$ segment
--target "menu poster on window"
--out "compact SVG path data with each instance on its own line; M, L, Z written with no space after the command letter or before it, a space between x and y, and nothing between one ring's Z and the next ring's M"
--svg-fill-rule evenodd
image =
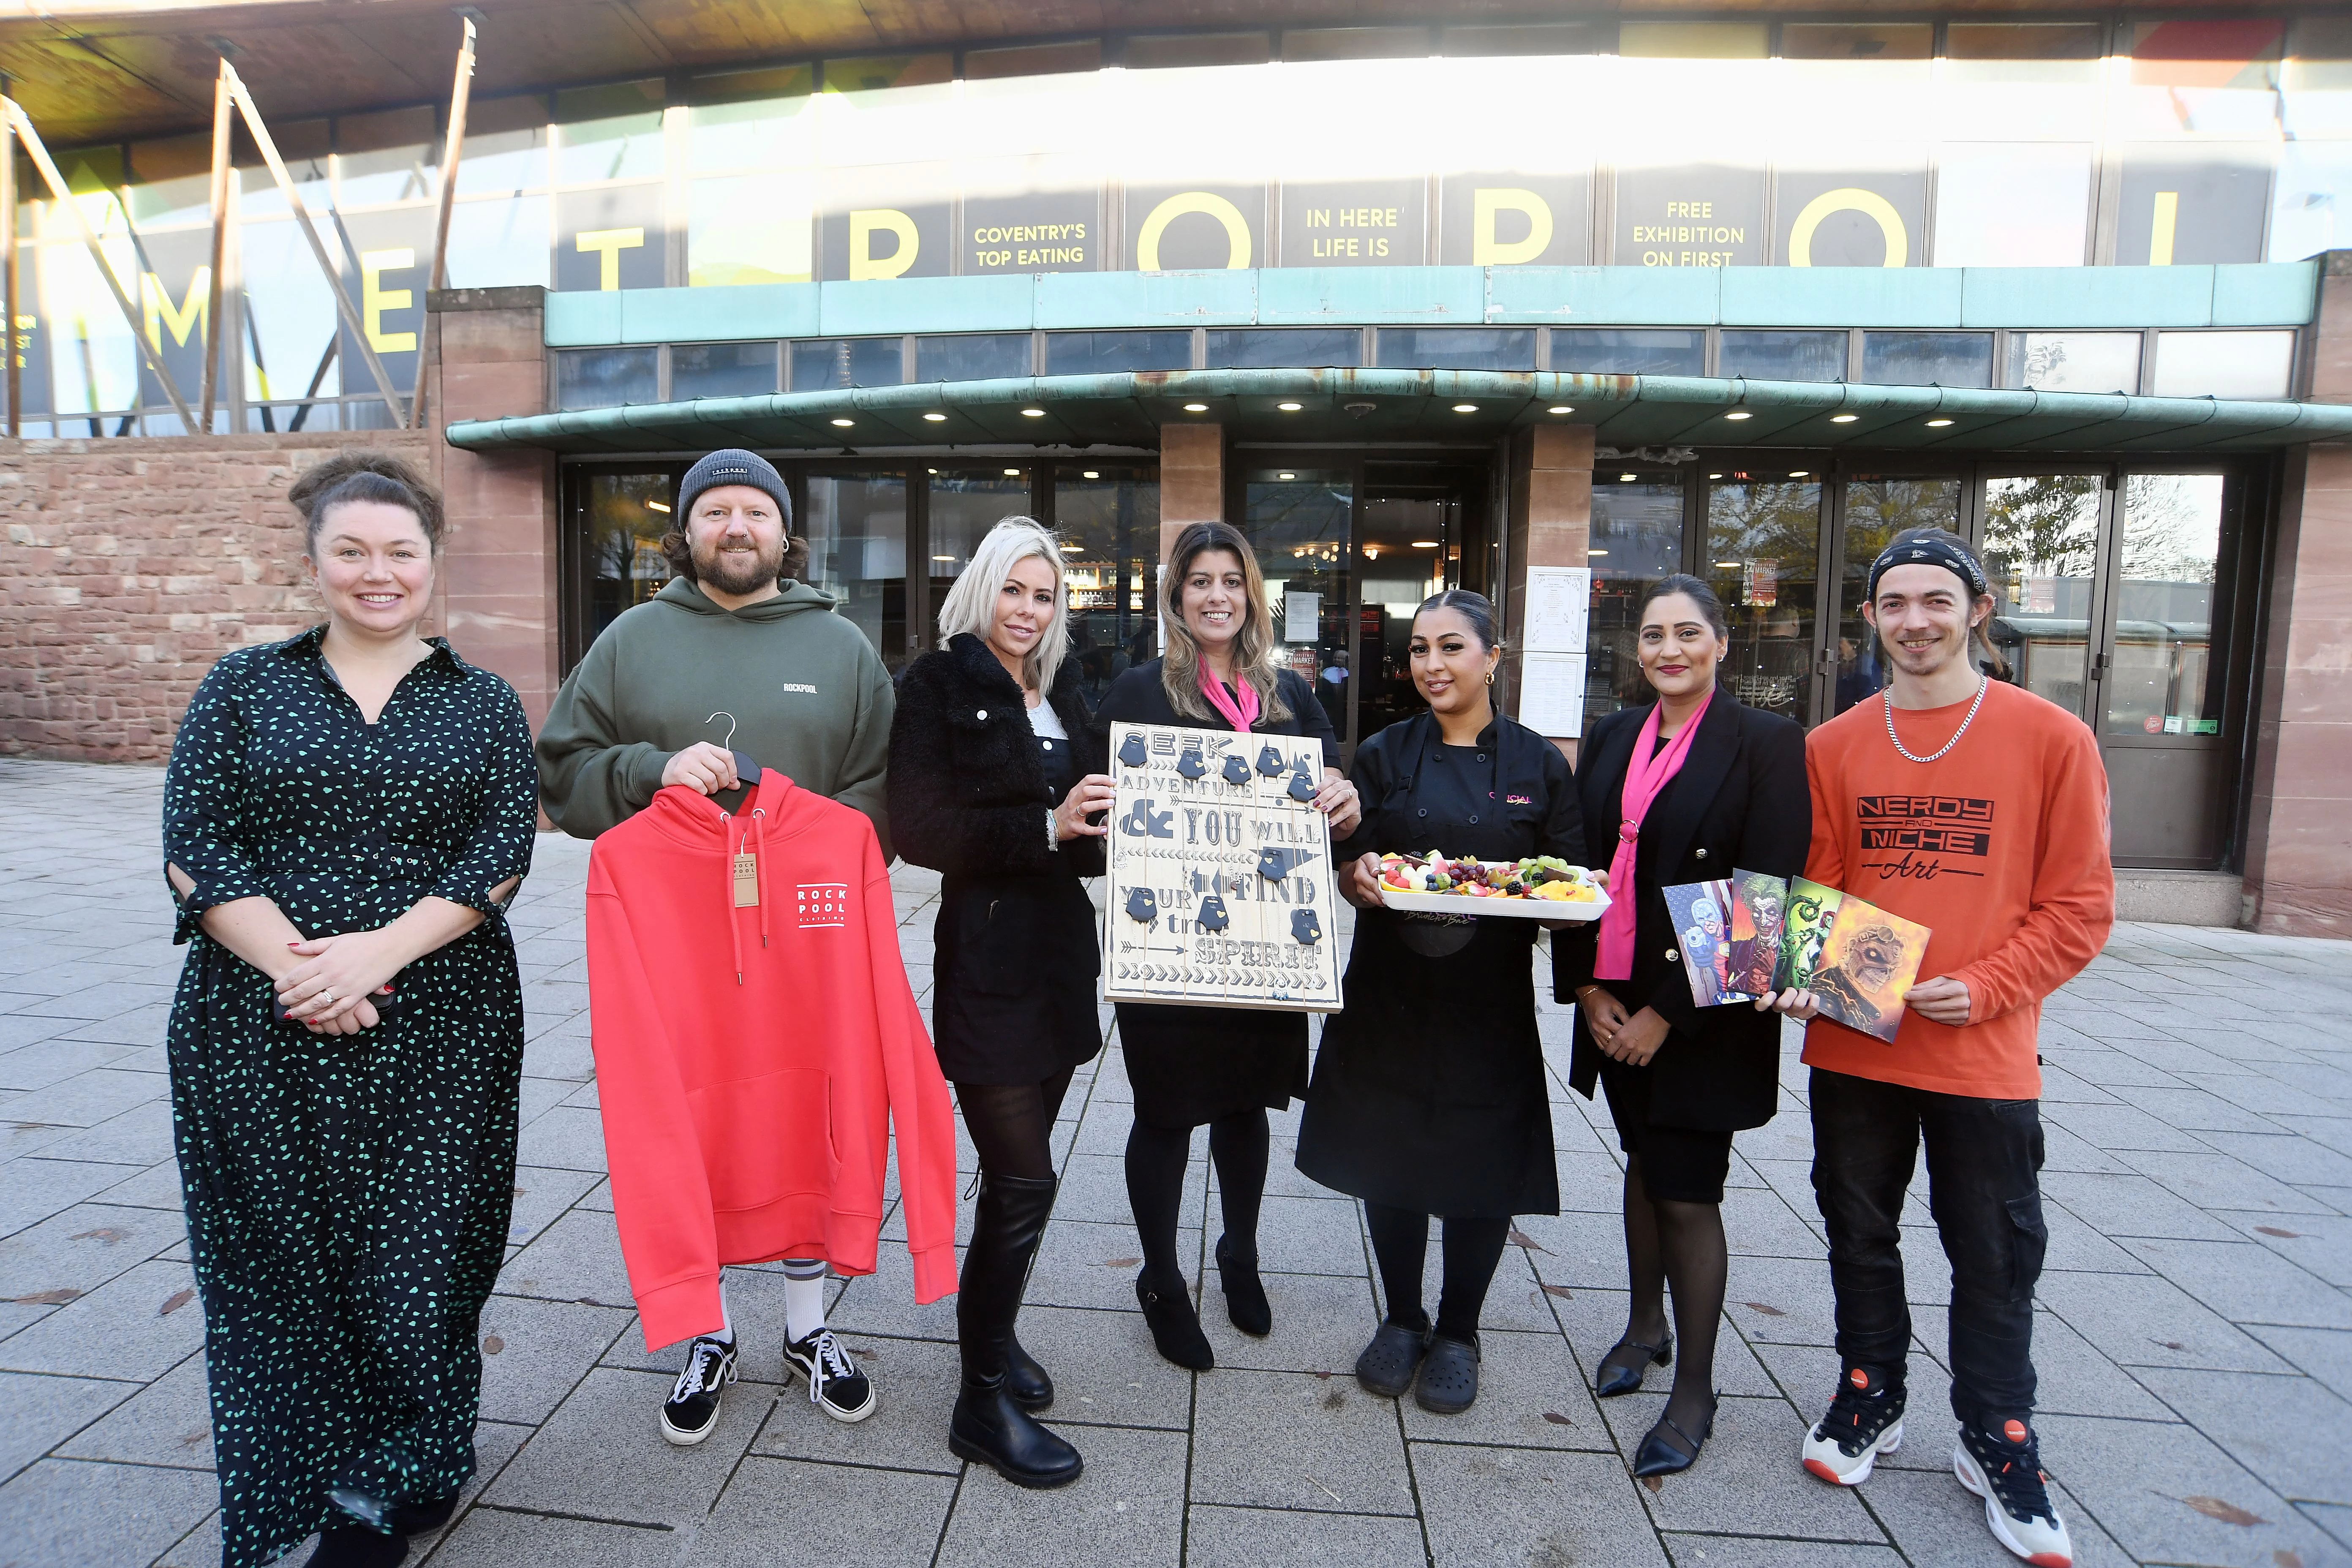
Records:
M1615 264L1622 266L1663 267L1721 267L1760 264L1764 259L1764 177L1761 169L1718 164L1622 168L1616 178Z
M1122 722L1113 723L1109 739L1115 795L1108 825L1103 977L1104 1000L1332 1013L1342 1005L1335 875L1327 820L1310 803L1322 776L1321 744L1312 739Z
M1581 735L1587 672L1586 655L1529 652L1522 655L1517 717L1521 723L1549 739L1571 739Z
M1460 266L1584 266L1590 255L1591 178L1587 171L1563 174L1503 171L1444 175L1440 190L1440 264Z
M1580 655L1585 652L1592 575L1590 567L1529 567L1519 646L1526 651Z
M1282 187L1281 265L1286 267L1416 266L1424 262L1426 181L1407 179L1284 183Z
M667 233L664 221L664 185L650 184L563 193L557 196L557 235L553 261L553 287L559 290L604 290L658 288L666 283Z

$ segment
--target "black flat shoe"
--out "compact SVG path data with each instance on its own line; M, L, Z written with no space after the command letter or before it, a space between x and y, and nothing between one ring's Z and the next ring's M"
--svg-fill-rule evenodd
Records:
M1245 1256L1231 1243L1231 1237L1221 1237L1214 1252L1227 1301L1229 1318L1238 1331L1256 1338L1269 1334L1272 1326L1270 1304L1258 1274L1256 1255L1254 1248Z
M1596 1379L1595 1392L1598 1398L1612 1398L1633 1393L1641 1389L1648 1366L1664 1367L1672 1363L1674 1340L1667 1334L1655 1346L1622 1338L1604 1357ZM1643 1352L1642 1358L1629 1364L1617 1360L1620 1352L1627 1348Z
M1011 1399L999 1378L992 1385L965 1382L951 1415L950 1446L952 1452L970 1462L987 1465L1009 1481L1030 1489L1057 1487L1076 1480L1084 1468L1081 1457L1072 1446L1033 1418Z
M459 1499L454 1492L446 1497L418 1504L397 1505L390 1512L390 1521L394 1532L406 1536L429 1533L446 1526L454 1515Z
M1475 1340L1465 1341L1444 1335L1433 1335L1413 1387L1416 1403L1434 1415L1459 1415L1475 1402L1478 1391L1480 1352Z
M1202 1330L1199 1320L1187 1294L1166 1294L1151 1289L1140 1276L1136 1282L1136 1294L1160 1353L1173 1363L1195 1371L1208 1371L1214 1367L1213 1352Z
M1356 1363L1356 1374L1362 1388L1379 1397L1399 1398L1412 1386L1413 1379L1429 1347L1432 1333L1428 1328L1415 1329L1383 1321Z
M1020 1344L1016 1338L1008 1337L1005 1347L1003 1381L1007 1396L1026 1411L1045 1410L1054 1403L1055 1392L1050 1375Z
M1695 1464L1706 1439L1711 1434L1715 1410L1711 1405L1696 1436L1665 1415L1649 1430L1637 1449L1632 1471L1635 1479L1682 1472ZM1687 1445L1687 1451L1675 1447L1664 1436L1669 1431Z
M306 1568L394 1568L408 1556L408 1542L403 1534L386 1534L347 1520L327 1524L320 1531L318 1546L307 1563Z

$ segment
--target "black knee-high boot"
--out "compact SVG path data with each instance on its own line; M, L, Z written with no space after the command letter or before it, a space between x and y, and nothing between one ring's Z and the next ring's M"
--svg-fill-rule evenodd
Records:
M1075 1448L1030 1416L1014 1398L1008 1373L1014 1327L1028 1268L1039 1244L1058 1184L1053 1179L984 1175L980 1189L975 1236L966 1254L958 1300L959 1336L962 1361L962 1386L950 1420L950 1447L961 1458L992 1467L1008 1480L1031 1488L1056 1487L1078 1479L1083 1461Z

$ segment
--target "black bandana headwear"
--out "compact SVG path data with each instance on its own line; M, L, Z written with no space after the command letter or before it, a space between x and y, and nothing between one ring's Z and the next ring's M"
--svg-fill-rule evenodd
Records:
M1990 593L1989 582L1979 563L1966 548L1956 542L1929 535L1905 537L1891 544L1874 560L1868 574L1867 597L1874 602L1878 583L1885 573L1895 566L1917 563L1939 566L1958 575L1975 598Z

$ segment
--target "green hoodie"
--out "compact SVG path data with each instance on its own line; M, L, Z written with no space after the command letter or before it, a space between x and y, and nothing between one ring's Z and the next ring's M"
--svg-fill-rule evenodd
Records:
M574 837L593 838L650 804L670 756L698 742L726 743L805 788L860 810L873 821L887 861L890 852L885 813L885 777L896 690L884 666L862 630L835 614L831 597L803 583L787 581L781 595L729 613L683 577L674 579L651 601L627 610L600 635L561 689L536 742L541 804L549 818ZM731 712L736 721L730 742L727 720L706 721L713 711Z

